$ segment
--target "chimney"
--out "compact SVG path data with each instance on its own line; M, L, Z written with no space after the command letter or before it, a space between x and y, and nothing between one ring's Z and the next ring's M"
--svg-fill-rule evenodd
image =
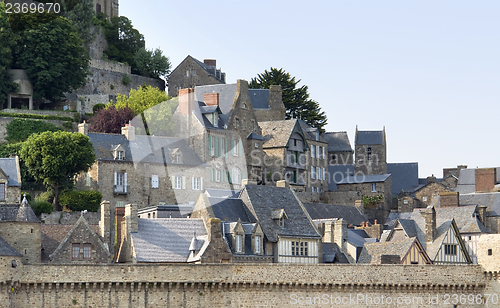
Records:
M78 132L85 135L88 135L88 130L89 124L84 121L82 122L84 123L79 124L78 127Z
M204 59L204 64L208 66L211 66L216 67L216 59Z
M248 185L257 185L257 181L255 180L248 179L245 179L241 180L241 184L243 188L244 187Z
M486 226L486 213L487 207L485 206L479 206L477 207L479 214L479 219L482 223L482 224Z
M138 209L137 204L127 204L125 207L125 217L127 224L128 229L129 227L130 232L138 232Z
M439 198L440 206L443 207L458 207L459 205L459 192L443 192L439 193Z
M332 223L334 224L334 229L333 233L334 243L336 243L339 247L342 253L347 251L347 224L345 220L341 218Z
M280 180L276 182L276 187L280 187L289 188L289 183L285 180Z
M122 240L122 232L123 234L125 229L126 231L126 224L124 224L125 220L124 218L125 214L125 207L115 207L115 232L116 242L113 244L116 244L116 248L117 250L113 253L117 253L121 244Z
M111 223L110 216L110 201L102 201L100 207L101 205L101 217L99 223L100 230L100 234L106 247L107 247L109 251L110 240L110 236L111 228L110 230Z
M333 220L328 220L327 222L323 223L319 226L322 231L323 231L323 235L322 242L329 243L334 243L334 224Z
M437 180L435 176L433 175L428 177L427 176L426 183L426 184L435 183L437 182Z
M495 186L496 180L496 168L483 168L479 169L475 169L475 183L476 187L475 188L476 192L488 192L493 190Z
M425 224L425 232L426 242L433 242L435 236L436 228L436 212L434 206L428 206L424 214L426 226Z
M178 93L179 101L179 110L182 116L183 115L190 115L192 112L194 108L194 89L192 88L187 88L183 89L180 89Z
M207 106L217 105L218 107L219 103L219 93L205 93L204 96L204 101Z
M237 82L237 86L236 95L240 94L241 93L248 94L248 83L247 81L242 79L238 79Z
M122 135L125 135L128 140L130 141L134 141L135 139L135 127L129 124L126 124L125 127L122 127L121 130Z
M217 218L210 218L207 225L208 229L208 241L210 242L223 239L222 235L221 226L221 220Z

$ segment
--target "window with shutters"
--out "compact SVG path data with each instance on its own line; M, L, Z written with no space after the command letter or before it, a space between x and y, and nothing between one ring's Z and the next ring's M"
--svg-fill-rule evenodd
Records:
M233 167L231 177L233 185L234 184L240 184L241 182L241 172L239 168L237 167Z
M316 169L313 165L311 168L311 179L316 179Z
M202 190L202 178L200 177L192 177L192 190Z
M320 146L317 145L316 148L316 156L317 158L321 158Z
M6 194L5 190L6 188L6 184L4 183L0 183L0 199L1 201L5 201Z
M256 254L260 254L261 252L261 237L259 236L255 236L254 241L254 253Z
M174 189L182 189L182 177L178 176L175 176L175 184Z
M89 243L85 243L83 247L83 258L86 259L91 259L91 244Z
M318 180L322 180L322 176L321 169L320 167L316 167L316 173L317 173L316 175Z
M232 143L231 145L233 150L232 152L234 156L239 156L239 144L238 140L234 139L232 139Z
M241 235L236 235L236 252L240 253L241 251L242 253L243 240L243 236Z
M316 154L315 153L315 146L313 145L311 145L311 157L314 158Z
M159 176L157 175L152 175L151 180L151 187L154 188L159 188Z
M79 259L80 255L80 244L78 243L73 243L72 246L72 259Z
M114 175L114 193L117 194L126 194L129 192L127 180L127 172L117 171Z

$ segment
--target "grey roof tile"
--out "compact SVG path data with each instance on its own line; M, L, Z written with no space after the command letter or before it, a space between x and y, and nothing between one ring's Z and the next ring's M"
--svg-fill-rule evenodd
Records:
M329 175L330 179L328 182L328 187L329 191L336 191L338 190L337 183L341 182L347 178L352 177L354 174L355 167L353 164L349 164L343 165L344 164L340 165L329 165L328 168L328 177Z
M249 89L249 95L251 100L252 106L255 109L270 109L269 102L269 96L270 94L269 89Z
M224 198L208 197L209 201L215 216L223 221L230 222L235 222L239 219L243 222L256 222L255 217L249 212L245 210L245 205L241 199L234 199Z
M356 144L359 145L382 145L383 143L383 131L358 131L357 133L356 140Z
M360 226L362 222L367 221L367 219L355 206L341 205L337 205L318 203L303 203L304 206L313 220L320 219L343 218L346 221L347 225Z
M408 192L413 192L419 186L418 179L418 162L412 163L387 163L387 173L392 174L392 192L393 196L398 195L401 191Z
M328 152L352 152L353 150L350 143L347 132L343 131L339 132L326 132L323 136L325 140L328 144Z
M270 121L266 121L258 123L261 128L264 141L263 148L286 147L297 123L297 119L288 119L290 120Z
M23 256L18 252L11 246L1 237L0 238L0 256L16 256L18 257Z
M336 243L325 243L327 242L323 243L322 244L323 262L326 263L337 263L348 264L349 262L346 256L341 251L339 247Z
M402 260L408 252L411 247L416 240L416 238L414 237L404 240L398 241L394 241L379 243L366 243L358 259L358 263L363 264L381 264L381 255L395 255L400 257Z
M132 241L136 256L137 262L187 262L190 253L189 249L195 232L198 240L207 235L207 233L202 219L165 218L149 219L138 218L138 233L131 233Z
M20 186L20 181L22 180L18 178L18 173L16 159L14 158L0 158L0 167L9 178L8 179L7 185L10 186Z
M460 205L472 205L487 206L489 211L491 212L490 216L500 216L500 193L473 193L469 194L459 194L459 200Z
M362 183L366 183L385 182L391 175L389 174L383 174L379 175L372 175L352 176L344 178L342 181L337 182L337 185L346 184Z

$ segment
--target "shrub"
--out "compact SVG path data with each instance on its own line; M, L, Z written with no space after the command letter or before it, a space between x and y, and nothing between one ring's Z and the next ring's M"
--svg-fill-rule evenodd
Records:
M42 214L40 213L45 213L50 214L53 210L53 206L50 202L44 201L32 201L30 205L33 210L35 214L35 215L39 216Z
M123 86L124 85L126 86L130 84L131 80L131 79L130 75L126 74L125 74L122 79Z
M35 201L39 202L41 201L45 201L51 203L53 200L54 196L53 192L49 191L45 191L47 192L44 192L37 197L36 196Z
M97 212L101 203L102 195L99 191L80 191L68 190L61 193L59 197L59 204L73 211L78 211L87 210L93 212Z
M31 114L25 113L27 114L19 113L0 112L0 116L6 117L23 118L41 119L46 120L53 120L70 121L74 121L73 117L62 116L52 115L43 115Z
M97 110L103 109L107 106L105 104L99 103L97 104L95 104L92 109L93 109L93 113L96 113Z
M62 130L53 124L39 120L19 119L15 119L6 126L7 131L7 135L6 140L12 143L25 141L31 134L36 133L40 133L46 131L58 131Z

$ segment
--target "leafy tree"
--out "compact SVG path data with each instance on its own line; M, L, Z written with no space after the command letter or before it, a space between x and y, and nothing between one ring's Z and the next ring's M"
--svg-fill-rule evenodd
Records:
M133 111L128 106L117 110L115 106L110 106L107 108L97 110L94 116L89 119L89 132L108 133L121 134L121 128L131 120L133 119L134 115Z
M145 125L148 134L158 136L170 136L175 131L176 123L172 116L175 110L178 105L178 96L169 100L156 105L148 109L143 112Z
M24 30L21 34L21 40L19 45L22 46L17 59L17 66L25 68L34 86L34 98L44 98L50 100L56 100L62 97L63 93L78 88L84 84L86 79L89 62L89 57L76 30L68 19L59 17L47 23L39 24L36 28ZM42 14L30 14L33 15L44 15Z
M125 16L116 17L115 15L109 22L106 22L105 30L105 34L108 44L108 49L104 51L104 54L111 60L127 63L131 66L133 74L139 72L134 58L136 53L145 46L144 36L132 26L132 22Z
M54 195L53 205L56 210L62 210L58 202L59 194L61 189L71 183L76 174L88 170L95 161L95 155L89 137L79 133L59 132L43 132L43 133L31 135L23 144L19 154L33 176L42 182L53 191Z
M6 126L7 134L6 140L12 143L25 141L31 134L36 133L40 133L46 131L51 131L53 132L62 130L53 124L39 120L19 119L15 119Z
M161 49L151 50L147 50L146 48L142 48L137 51L134 58L138 69L141 75L154 78L166 77L170 73L171 65L168 57L163 56Z
M309 98L308 88L306 85L298 86L301 80L297 80L288 73L282 69L271 68L270 71L266 70L263 74L258 74L256 78L252 78L249 87L256 89L267 89L272 85L281 85L283 101L286 111L286 119L299 118L305 121L310 126L323 130L323 128L327 123L327 118L325 112L321 110L319 103Z
M144 85L136 89L131 89L128 97L122 94L118 94L115 105L117 109L128 107L132 109L134 116L141 114L147 109L152 107L162 102L168 101L170 98L165 92L155 87L148 85Z
M94 37L91 31L93 23L93 19L95 15L95 12L93 8L93 0L79 0L76 4L70 3L68 4L73 6L65 15L68 19L72 21L80 37L84 42L85 46L86 45L90 44Z
M11 80L10 74L8 74L7 69L11 66L12 62L12 49L16 43L15 35L10 27L10 23L8 19L8 15L6 12L5 2L0 2L0 71L0 108L7 99L7 94L15 90L16 86Z

